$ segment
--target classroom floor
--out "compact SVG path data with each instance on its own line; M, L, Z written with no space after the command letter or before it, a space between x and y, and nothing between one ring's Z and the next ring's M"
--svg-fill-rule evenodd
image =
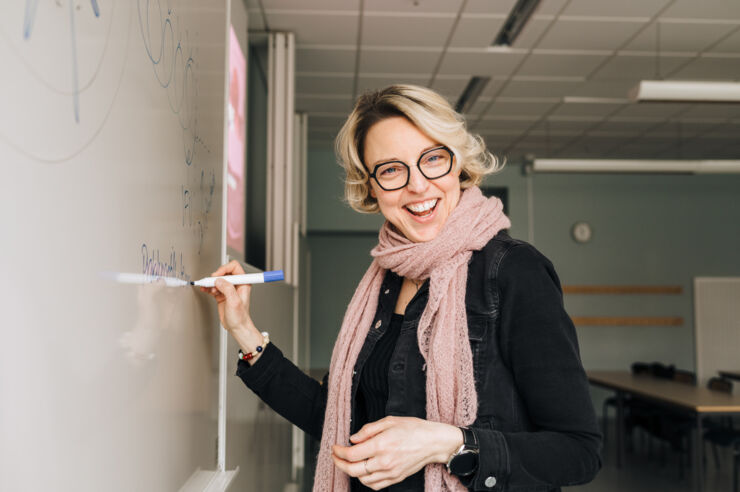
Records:
M618 470L616 466L616 453L613 426L603 455L603 467L593 482L582 486L563 488L568 492L693 492L693 479L690 468L685 470L684 478L679 477L678 454L667 448L661 449L657 441L653 441L652 449L648 450L647 441L638 435L635 440L633 449L627 451L624 466ZM706 445L706 454L704 492L732 492L732 465L731 456L728 450L719 448L720 470L716 469L710 445Z

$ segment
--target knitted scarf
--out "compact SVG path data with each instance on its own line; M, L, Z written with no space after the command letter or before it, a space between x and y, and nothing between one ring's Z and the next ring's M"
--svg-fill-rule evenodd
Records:
M328 397L313 492L349 492L349 477L335 467L331 457L331 446L335 444L348 445L350 429L352 372L375 316L381 284L388 269L403 277L414 279L430 279L428 302L421 316L417 329L418 345L426 364L426 420L449 423L458 426L468 426L476 420L477 400L466 316L465 299L468 263L473 251L482 249L498 231L510 227L510 220L504 215L502 202L495 198L486 199L476 186L463 191L459 200L437 237L427 242L413 243L387 221L379 232L379 244L370 252L374 259L358 286L347 309L332 355L328 384ZM466 491L458 479L448 474L443 464L433 464L425 467L425 491Z

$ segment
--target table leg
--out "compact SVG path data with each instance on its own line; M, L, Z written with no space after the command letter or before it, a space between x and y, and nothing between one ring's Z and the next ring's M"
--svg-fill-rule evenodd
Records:
M702 414L697 412L696 417L695 435L693 448L694 488L694 492L701 492L703 489L704 474L703 457L703 441Z
M624 434L625 430L624 421L624 393L620 391L616 391L617 406L616 419L616 437L617 457L616 462L618 470L621 467L624 461Z

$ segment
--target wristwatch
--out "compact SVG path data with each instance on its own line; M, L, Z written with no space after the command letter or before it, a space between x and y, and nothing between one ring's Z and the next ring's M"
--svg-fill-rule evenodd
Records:
M447 463L447 469L450 474L462 477L468 476L474 473L478 467L479 455L479 445L477 437L473 430L466 427L460 427L463 434L463 443L450 458Z

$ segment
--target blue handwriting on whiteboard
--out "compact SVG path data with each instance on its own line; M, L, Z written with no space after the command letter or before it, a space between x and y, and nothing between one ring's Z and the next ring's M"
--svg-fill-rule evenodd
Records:
M68 0L69 8L70 35L71 53L73 106L75 120L78 124L80 120L79 111L79 89L78 72L77 49L75 21L75 8L73 0ZM26 4L23 31L24 38L28 40L31 36L37 8L39 0L26 0ZM96 18L100 18L100 9L97 0L91 0L92 11ZM58 2L57 6L62 6Z
M182 252L178 254L173 247L167 258L161 258L159 249L154 249L150 252L146 244L144 242L141 247L142 265L142 273L153 281L160 278L175 278L189 282L191 277L186 271Z
M196 141L199 141L197 134L197 83L193 69L194 61L191 50L186 49L188 31L180 32L178 19L170 7L164 13L159 0L155 0L156 8L151 0L137 0L140 30L146 51L154 70L155 75L161 87L167 90L168 102L173 113L177 115L183 134L183 144L185 161L188 166L192 164ZM153 46L152 30L159 35L159 46ZM150 16L150 10L154 10L154 16Z

